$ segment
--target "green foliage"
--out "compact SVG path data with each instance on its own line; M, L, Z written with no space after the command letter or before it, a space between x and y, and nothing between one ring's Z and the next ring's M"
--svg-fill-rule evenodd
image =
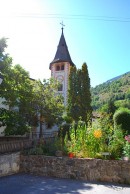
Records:
M15 111L8 110L1 108L0 111L0 120L1 126L6 126L6 127L4 132L5 136L14 135L23 135L27 132L29 132L30 128L28 124L26 123L26 119L19 114L19 112L15 112Z
M126 139L124 147L123 148L123 154L124 156L129 158L130 160L130 135L126 136L125 137L125 141Z
M99 126L94 126L91 128L86 128L86 124L80 121L80 123L79 121L76 131L74 125L71 127L70 134L70 140L66 135L65 142L65 146L67 150L67 152L73 152L75 156L80 157L84 157L108 159L112 158L116 159L120 159L122 156L123 149L124 143L124 135L122 130L118 128L119 129L114 130L111 125L106 127L105 124L107 121L106 119L105 121L99 124ZM106 156L103 155L104 152L110 153L110 155L106 157ZM100 125L101 127L101 128L99 127Z
M88 73L87 65L88 64L84 63L81 70L79 68L77 71L76 67L71 67L70 71L69 80L68 99L68 105L67 112L70 117L76 122L78 122L79 118L81 117L84 122L88 125L91 123L92 113L91 101L90 84L90 79Z
M70 131L71 124L67 123L63 123L65 124L61 124L59 128L59 130L58 134L59 132L58 136L64 139L67 134L68 138L70 138L69 129Z
M103 112L100 116L100 119L98 121L99 128L102 130L104 137L106 143L109 144L109 142L113 133L113 121L111 120L111 116L113 115L109 114Z
M57 137L53 140L49 141L42 141L42 138L40 141L35 147L28 152L28 154L32 154L55 155L55 154L57 150L61 150L65 155L69 153L73 153L75 157L85 157L94 158L111 159L109 158L115 159L119 159L122 157L123 149L125 150L125 143L123 131L121 129L111 130L106 133L106 129L101 129L94 126L91 128L87 128L85 124L85 122L79 121L77 127L75 127L75 123L74 122L69 131L70 133L70 137L69 139L67 133L65 137L63 144L63 139L61 136ZM105 152L112 154L108 156L107 157L102 154ZM105 141L108 140L109 138L109 141Z
M66 115L63 115L62 119L63 117L63 122L64 120L67 124L71 124L72 122L72 118L65 114Z
M0 44L0 46L4 46L1 49L1 53L2 59L0 62L0 66L1 72L4 78L4 80L1 85L0 87L1 87L0 97L4 98L4 103L8 106L8 110L4 110L2 109L0 110L1 112L0 117L2 125L6 124L5 134L8 135L22 135L30 129L29 125L30 126L34 123L32 118L34 118L35 114L35 112L32 105L33 93L32 95L33 87L33 86L29 77L29 74L19 65L12 66L12 58L8 55L4 53L5 47L7 47L6 41L5 39L3 44L3 38L2 40L2 44Z
M29 155L47 155L52 156L53 154L53 157L56 153L56 151L60 151L59 150L64 152L62 144L62 139L58 137L53 138L55 139L50 139L44 140L41 138L37 143L36 141L34 147L24 152L24 154Z
M79 140L83 139L83 134L85 133L86 135L86 128L85 128L79 124L78 125L77 129L75 129L75 124L73 123L72 127L71 125L69 136L70 134L70 138L69 139L67 135L66 134L65 141L65 146L67 150L67 152L73 152L76 156L78 153L79 152L80 152L82 148L80 147L83 146L82 142ZM82 132L81 130L82 128Z
M8 55L4 53L4 50L7 45L5 39L1 39L3 40L0 40L0 57L2 57L2 60L0 60L0 68L1 72L4 77L4 80L0 86L1 87L0 96L4 98L9 110L6 111L6 116L4 117L4 121L2 121L2 123L4 122L8 123L8 126L12 125L13 129L10 128L12 127L7 127L6 129L6 133L8 134L12 133L14 134L18 134L18 130L20 135L21 133L21 129L17 126L21 125L24 129L27 126L37 126L38 121L40 120L40 126L42 126L42 122L43 117L51 126L55 123L59 123L61 119L63 111L64 111L63 101L63 97L56 94L58 87L58 82L57 82L53 80L44 80L43 82L34 80L29 78L29 73L23 69L20 65L12 65L12 58ZM18 123L14 118L15 114L18 119ZM13 124L9 123L9 120L11 123L11 118L13 123ZM14 132L9 132L11 131L9 130L14 130ZM23 121L21 124L21 117ZM16 132L15 128L17 127L17 132ZM1 119L3 118L1 115ZM41 130L42 132L42 127Z
M127 141L126 140L125 146L123 148L123 152L124 156L130 158L130 143Z
M122 108L118 110L117 110L114 115L113 117L114 121L114 124L115 128L116 128L120 126L122 130L128 134L130 133L130 110L126 108Z
M117 109L123 107L121 108L126 108L130 109L130 100L128 99L124 100L119 100L115 102L115 107L116 105Z
M104 151L108 151L107 145L105 141L106 139L105 133L100 129L94 128L87 128L85 124L85 123L80 121L78 124L77 128L75 131L75 126L73 125L70 131L70 141L66 136L65 141L65 147L66 147L68 152L72 152L78 157L88 157L95 158L100 156L101 159L102 157L101 152Z
M110 98L114 103L116 105L117 102L120 101L120 104L117 104L121 107L127 107L128 109L128 105L130 108L130 101L128 104L128 102L130 95L130 72L129 72L125 74L121 76L120 76L116 79L114 79L108 82L106 82L95 87L96 88L91 88L92 98L92 106L94 110L101 109L102 106L107 104L109 101ZM127 100L127 103L123 103L126 102Z
M68 116L73 118L76 121L78 121L79 117L78 110L79 110L79 106L77 102L77 76L76 72L77 70L75 66L71 66L70 68L69 81L68 96L68 103L67 112Z
M60 124L62 120L62 116L64 109L63 98L61 95L57 95L57 92L59 84L56 80L51 79L49 80L43 80L43 82L39 81L37 81L34 89L35 98L34 102L36 106L36 109L39 114L40 128L40 136L42 136L42 124L43 120L50 124L50 126L51 126L55 124Z
M123 129L118 128L116 129L115 129L110 141L109 146L109 150L111 154L111 157L115 159L120 159L122 155L124 143L124 134L122 130Z

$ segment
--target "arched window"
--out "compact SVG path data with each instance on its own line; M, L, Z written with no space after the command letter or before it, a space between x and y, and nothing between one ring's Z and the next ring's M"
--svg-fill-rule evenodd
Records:
M61 68L61 70L64 70L64 65L62 65Z
M58 64L56 67L56 71L60 71L60 66Z
M60 83L59 88L58 86L58 91L62 91L63 89L63 84Z

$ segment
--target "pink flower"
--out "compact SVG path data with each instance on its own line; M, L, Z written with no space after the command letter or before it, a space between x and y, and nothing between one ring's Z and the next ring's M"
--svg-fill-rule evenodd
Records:
M130 135L126 136L125 135L125 140L129 142L130 144Z

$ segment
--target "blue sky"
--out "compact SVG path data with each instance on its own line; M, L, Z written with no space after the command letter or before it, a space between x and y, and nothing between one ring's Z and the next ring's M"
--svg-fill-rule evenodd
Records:
M91 86L95 86L123 73L130 71L130 0L50 0L0 0L1 9L0 14L0 23L1 27L0 34L0 38L4 36L8 38L8 47L7 52L12 56L14 64L19 64L29 72L31 77L37 79L49 78L50 76L49 63L53 60L61 34L61 28L60 24L62 20L65 25L64 34L71 57L77 68L81 68L84 61L88 64L89 75L91 80Z

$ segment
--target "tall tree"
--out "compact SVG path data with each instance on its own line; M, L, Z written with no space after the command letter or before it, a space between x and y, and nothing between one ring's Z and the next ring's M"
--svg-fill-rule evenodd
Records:
M67 113L69 117L71 117L77 122L79 118L79 112L78 114L79 108L79 106L77 102L77 95L78 97L77 88L77 70L75 66L72 67L71 65L70 69L69 80L68 96L68 100Z
M90 84L90 80L86 63L83 63L81 71L79 68L77 71L76 67L71 67L70 72L69 82L68 99L68 115L70 115L76 122L79 120L80 116L81 118L87 125L90 123L91 123L92 113L91 101Z
M82 108L82 116L83 120L87 123L85 124L91 123L92 113L91 99L90 84L90 80L88 70L87 65L85 62L82 66L82 70L81 71L82 77L81 92L81 100L82 106L81 104Z

